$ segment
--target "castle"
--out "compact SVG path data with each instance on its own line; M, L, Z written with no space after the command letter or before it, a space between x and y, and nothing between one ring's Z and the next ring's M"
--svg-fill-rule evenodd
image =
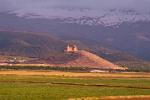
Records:
M76 45L71 45L69 43L64 51L66 52L73 53L78 51L78 49Z

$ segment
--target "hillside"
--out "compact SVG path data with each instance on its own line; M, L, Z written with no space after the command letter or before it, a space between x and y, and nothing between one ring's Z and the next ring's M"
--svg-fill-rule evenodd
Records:
M122 68L104 59L94 54L84 50L81 50L76 53L80 56L76 59L71 61L66 63L67 64L61 64L61 66L70 66L68 67L80 66L92 68L108 69L125 69L123 68Z
M107 59L112 62L126 60L124 61L131 60L129 61L137 60L138 59L128 54L114 49L110 49L105 47L102 46L104 45L98 45L94 43L89 41L79 40L71 40L62 39L58 37L49 34L43 33L24 32L6 31L0 31L0 54L2 55L23 56L32 57L43 58L47 58L50 56L57 56L58 53L59 55L63 53L64 49L68 43L76 44L80 49L86 50L94 53L98 55L103 57L103 58Z
M124 70L128 68L126 68L120 67L99 56L97 56L97 55L84 50L80 50L78 51L73 53L69 52L64 53L54 56L50 56L49 58L43 59L24 58L19 58L19 57L15 59L15 63L13 63L9 62L13 65L12 66L8 66L10 65L6 63L0 63L1 67L0 65L1 68L11 69L15 68L17 69L22 68L31 69L29 68L33 69L38 67L39 68L67 68L72 68L85 70L94 69L111 70ZM6 56L3 60L3 62L5 58L5 60L7 59ZM14 59L10 57L9 57L9 59ZM24 62L19 62L19 61L23 61ZM2 61L1 58L0 60ZM17 67L18 66L20 67Z
M63 50L66 44L63 40L57 39L57 38L45 35L35 33L21 32L16 32L4 31L0 31L0 54L3 55L10 55L19 56L36 57L41 58L50 56L51 55L55 55L59 53L63 52Z
M68 43L72 43L77 45L79 49L88 51L97 55L109 61L117 64L123 66L136 70L136 69L141 70L150 69L150 65L149 62L146 62L135 57L131 55L126 52L124 52L111 48L107 48L107 46L96 43L94 41L90 41L82 39L77 40L65 39L51 35L48 33L41 33L25 32L5 31L0 31L0 52L1 58L0 62L8 61L9 60L14 58L14 57L22 60L22 57L26 58L27 56L27 61L25 58L26 63L48 63L70 65L76 65L76 61L82 61L81 65L79 63L77 64L81 66L84 65L85 67L86 63L88 65L94 66L99 64L95 63L92 59L93 64L89 64L86 62L91 61L89 58L84 56L80 56L80 60L79 58L79 54L64 54L64 49ZM138 62L138 67L137 64L137 63L134 62ZM5 58L5 60L2 59Z

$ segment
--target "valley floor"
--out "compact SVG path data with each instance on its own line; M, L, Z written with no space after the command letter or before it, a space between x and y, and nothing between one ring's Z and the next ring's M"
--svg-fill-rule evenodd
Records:
M66 99L72 100L76 100L76 98L80 98L77 100L93 100L97 99L108 100L114 98L113 100L149 100L150 98L150 73L83 73L65 72L47 71L43 71L17 70L9 70L4 71L0 71L0 99L3 100L68 100ZM111 96L116 96L114 97Z
M0 73L0 75L35 75L50 76L59 76L74 77L92 77L107 78L150 78L150 73L146 72L117 72L111 73L107 72L97 73L83 72L85 73L79 72L71 72L57 71L39 70L34 70L36 71L32 70L1 70Z

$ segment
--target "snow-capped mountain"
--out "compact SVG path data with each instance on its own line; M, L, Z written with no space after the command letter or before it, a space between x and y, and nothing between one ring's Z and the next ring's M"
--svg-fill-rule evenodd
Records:
M143 12L145 13L132 9L112 9L104 10L106 9L101 10L101 13L95 10L95 11L89 8L66 8L61 7L57 8L51 8L50 10L46 11L47 13L50 12L49 14L45 14L45 15L38 13L37 14L33 12L30 13L26 12L22 13L24 12L21 10L20 10L9 12L11 14L15 14L19 17L23 17L29 19L39 18L42 19L48 19L52 20L52 19L61 21L59 22L62 23L74 23L82 25L101 25L108 26L119 25L124 22L131 22L133 23L139 21L150 21L150 12ZM52 15L50 14L54 12L59 12L55 14L57 15ZM63 13L61 16L58 14Z
M148 0L99 0L60 0L46 0L42 1L40 0L36 0L36 2L33 0L7 0L5 1L0 1L1 5L1 9L7 11L11 14L15 14L19 17L24 17L29 19L31 18L50 19L59 19L60 22L69 23L75 23L83 25L100 25L109 26L121 24L123 22L127 22L146 21L150 21L150 10L149 5L150 7L150 1ZM9 6L6 5L10 4L9 5Z
M78 40L98 45L102 45L111 48L116 49L127 52L136 56L143 59L150 60L150 28L149 30L150 22L150 0L114 0L98 0L42 0L28 0L4 0L0 2L0 30L10 30L40 32L45 32L50 34L53 33L66 40Z
M126 9L121 10L113 9L108 10L110 11L105 11L104 15L92 17L83 16L78 18L73 17L69 17L62 19L63 18L59 18L60 22L67 23L74 23L82 25L91 25L89 26L96 25L112 26L117 26L124 22L128 22L132 23L140 21L150 21L150 13L140 13L136 11L131 9L125 10Z

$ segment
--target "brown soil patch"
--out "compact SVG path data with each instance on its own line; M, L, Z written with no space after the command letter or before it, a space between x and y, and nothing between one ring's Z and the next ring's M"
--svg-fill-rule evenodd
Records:
M98 97L93 97L81 98L77 98L67 99L70 100L150 100L150 95L140 95L138 96L111 96L96 98Z
M95 77L110 78L150 78L150 73L81 73L69 72L65 72L49 71L40 71L24 70L12 70L8 71L0 71L0 75L45 75L60 76L75 77Z
M92 53L88 52L84 50L79 50L81 51L76 52L80 55L78 59L70 61L70 62L60 65L61 66L66 66L70 67L75 66L82 66L92 68L108 69L118 69L125 70L125 68L120 67L110 62L105 59L103 59L103 58L96 55Z

